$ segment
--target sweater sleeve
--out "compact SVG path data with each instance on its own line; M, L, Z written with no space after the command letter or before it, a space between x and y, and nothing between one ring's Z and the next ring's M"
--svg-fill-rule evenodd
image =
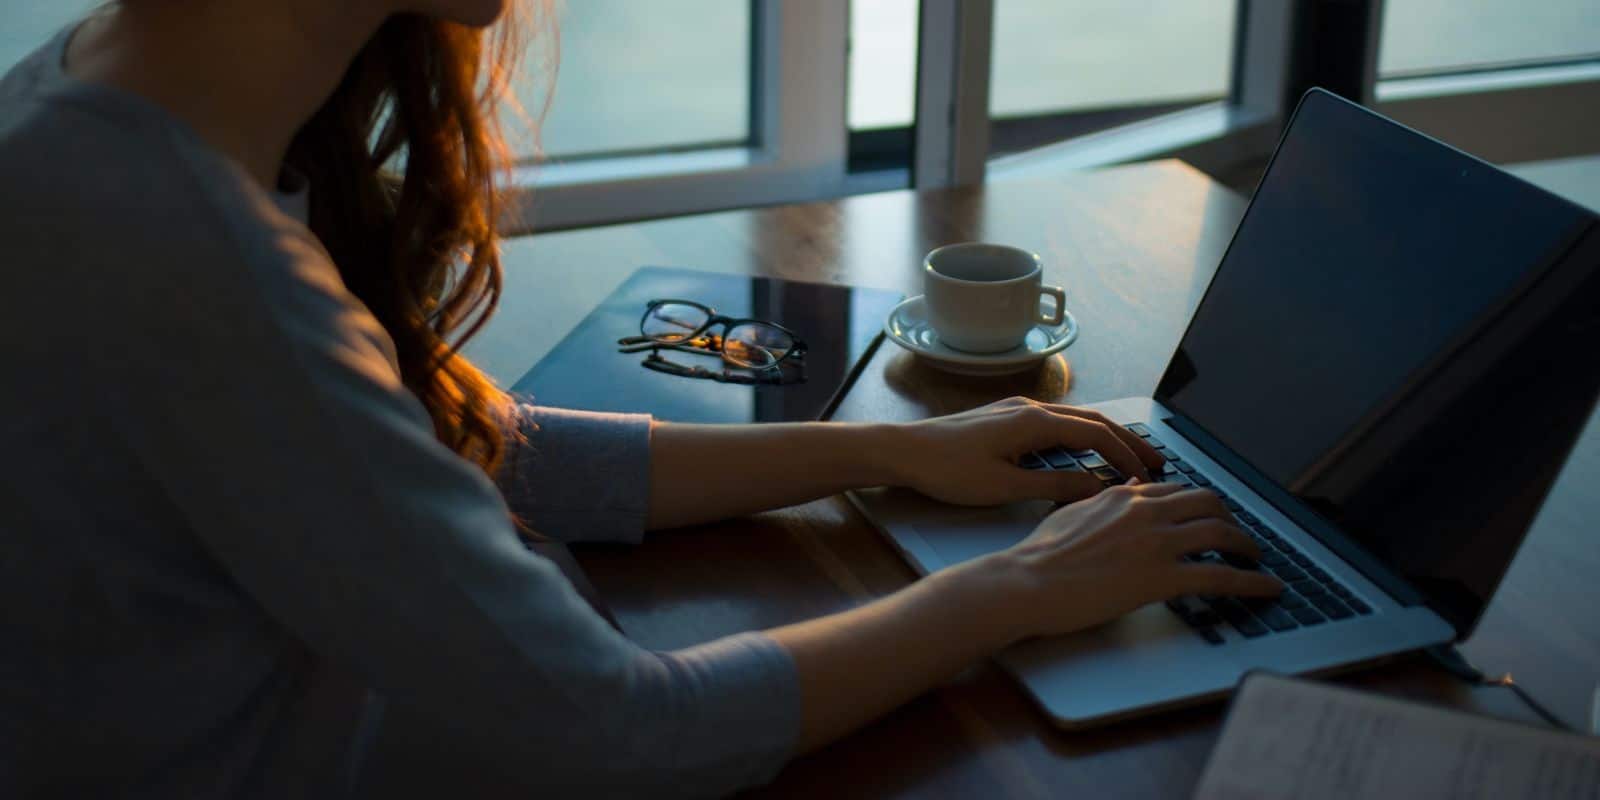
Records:
M515 412L521 436L513 440L497 482L511 510L538 532L560 542L615 541L637 543L643 536L648 512L650 419L647 415L606 414L539 407L519 402Z
M208 252L173 255L195 262L170 285L152 279L119 305L125 341L138 344L108 352L105 368L119 381L120 435L185 517L190 529L223 570L274 619L324 657L346 665L382 693L425 708L535 791L592 796L697 796L721 794L768 780L789 756L799 731L799 681L788 653L764 634L744 634L674 652L647 652L611 628L590 609L551 563L521 547L496 484L436 441L426 411L398 380L390 340L370 313L346 291L327 255L306 231L284 225L271 243L222 242ZM600 467L582 467L572 483L549 464L535 470L523 496L608 494L598 500L534 502L534 518L561 531L581 517L607 536L638 530L643 516L641 479L648 429L645 419L600 420L549 413L550 436L533 439L561 460L592 433L608 454Z

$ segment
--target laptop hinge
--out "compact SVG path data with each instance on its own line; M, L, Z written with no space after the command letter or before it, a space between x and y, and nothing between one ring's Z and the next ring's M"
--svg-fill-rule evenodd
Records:
M1337 525L1315 511L1254 468L1198 425L1179 412L1161 420L1177 430L1190 442L1265 500L1404 606L1425 605L1426 597L1400 575L1389 568L1377 557L1339 529Z

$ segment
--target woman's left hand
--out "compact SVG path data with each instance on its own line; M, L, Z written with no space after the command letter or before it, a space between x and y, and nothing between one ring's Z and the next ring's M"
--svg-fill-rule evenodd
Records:
M1142 438L1094 411L1014 397L965 412L911 423L902 428L904 451L894 454L899 483L940 501L963 505L991 505L1034 499L1069 502L1094 495L1103 488L1101 482L1090 473L1024 469L1017 464L1024 454L1059 446L1069 450L1094 449L1124 476L1150 481L1149 469L1161 467L1165 460Z

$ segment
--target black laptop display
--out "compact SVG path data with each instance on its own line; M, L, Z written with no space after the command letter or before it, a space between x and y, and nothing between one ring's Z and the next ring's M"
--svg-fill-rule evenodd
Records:
M1600 241L1594 214L1324 92L1308 94L1275 157L1155 395L1178 415L1170 423L1398 598L1427 603L1465 634L1476 623L1595 403L1600 377ZM1285 500L1291 493L1318 513Z

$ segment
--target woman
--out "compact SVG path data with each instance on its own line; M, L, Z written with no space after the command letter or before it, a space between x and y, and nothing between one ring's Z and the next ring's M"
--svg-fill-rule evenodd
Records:
M1079 630L1178 592L1272 594L1277 582L1260 574L1179 562L1185 551L1255 552L1212 495L1142 481L1161 459L1136 437L1089 412L1016 400L912 425L693 426L517 406L453 348L492 310L499 284L492 182L502 150L490 103L505 77L487 57L484 28L503 15L502 0L121 0L49 43L0 82L0 238L8 248L6 336L17 381L4 398L6 554L0 563L7 644L0 659L0 794L324 795L356 780L384 698L415 704L513 778L560 795L719 794L769 779L787 759L833 740L1020 638ZM636 540L646 531L738 515L871 485L903 485L950 502L982 505L1036 497L1072 501L1014 549L934 575L894 595L842 614L663 654L640 650L598 618L551 563L521 547L515 522L551 538ZM1135 480L1096 496L1093 481L1015 467L1020 453L1056 444L1096 449ZM780 453L786 479L747 482L737 494L709 488L698 477L702 464L759 476ZM403 155L403 182L387 181L380 168Z

